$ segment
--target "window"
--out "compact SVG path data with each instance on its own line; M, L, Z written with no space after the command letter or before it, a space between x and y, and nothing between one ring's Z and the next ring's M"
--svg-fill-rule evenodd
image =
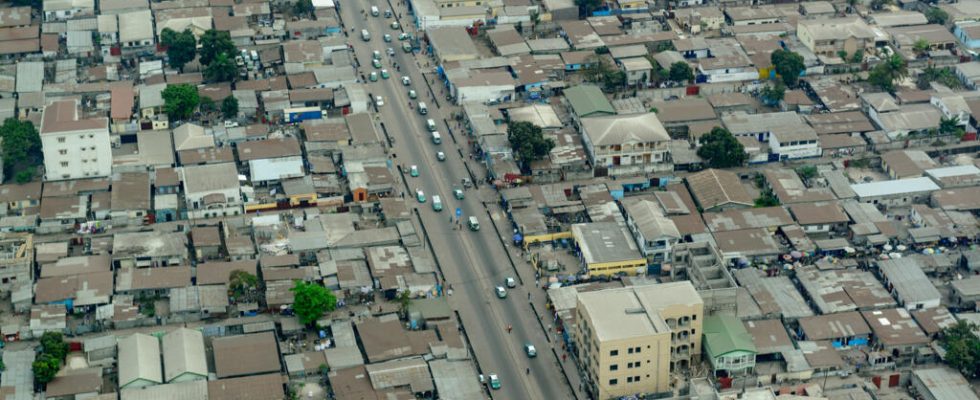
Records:
M641 347L636 347L635 349L635 353L640 353L641 351Z
M609 385L612 386L614 386L618 384L618 379L610 379L609 381Z
M60 166L63 167L68 167L68 162L66 161L62 161L61 163L60 161Z
M60 151L59 149L59 154L62 155L66 155L67 153L67 149L61 149Z
M628 350L628 354L633 354L634 352L634 348L629 348Z
M633 381L633 377L627 377L627 383L632 383Z
M617 371L618 369L618 364L612 364L609 366L609 370L612 371Z
M640 380L640 376L634 376L633 378L634 382L639 382Z
M694 320L698 319L697 318L697 315L695 314L696 315L692 315L691 319Z
M618 350L611 350L610 352L610 356L618 356L619 353Z
M66 138L64 137L59 137L58 139L58 143L65 143Z

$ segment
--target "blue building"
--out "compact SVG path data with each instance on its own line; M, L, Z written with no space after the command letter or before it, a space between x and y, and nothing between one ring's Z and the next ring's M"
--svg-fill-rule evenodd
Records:
M963 45L970 49L976 49L980 48L980 22L975 21L971 22L958 23L953 29L953 33Z

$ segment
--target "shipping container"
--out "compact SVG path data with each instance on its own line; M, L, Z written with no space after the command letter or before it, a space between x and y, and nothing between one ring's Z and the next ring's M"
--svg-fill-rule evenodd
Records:
M291 108L283 110L285 119L288 123L295 123L307 120L318 119L322 119L322 110L318 107L304 107L300 108Z

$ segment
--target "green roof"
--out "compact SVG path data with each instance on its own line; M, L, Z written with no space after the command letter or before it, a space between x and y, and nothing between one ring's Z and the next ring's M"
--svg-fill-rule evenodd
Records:
M758 353L751 337L740 320L733 316L709 316L704 319L702 328L704 335L704 348L708 355L712 358L718 357L734 351L744 351L754 353Z
M588 117L598 115L616 115L615 110L610 102L598 87L593 85L581 85L564 90L564 94L570 103L576 115L580 117Z

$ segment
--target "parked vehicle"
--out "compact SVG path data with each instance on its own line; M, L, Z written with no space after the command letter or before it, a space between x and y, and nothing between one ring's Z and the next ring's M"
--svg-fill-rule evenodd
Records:
M364 41L370 41L371 37L371 35L369 31L365 29L362 29L361 32L361 36Z
M477 231L480 229L480 225L477 218L474 216L470 216L468 221L468 225L471 231Z

